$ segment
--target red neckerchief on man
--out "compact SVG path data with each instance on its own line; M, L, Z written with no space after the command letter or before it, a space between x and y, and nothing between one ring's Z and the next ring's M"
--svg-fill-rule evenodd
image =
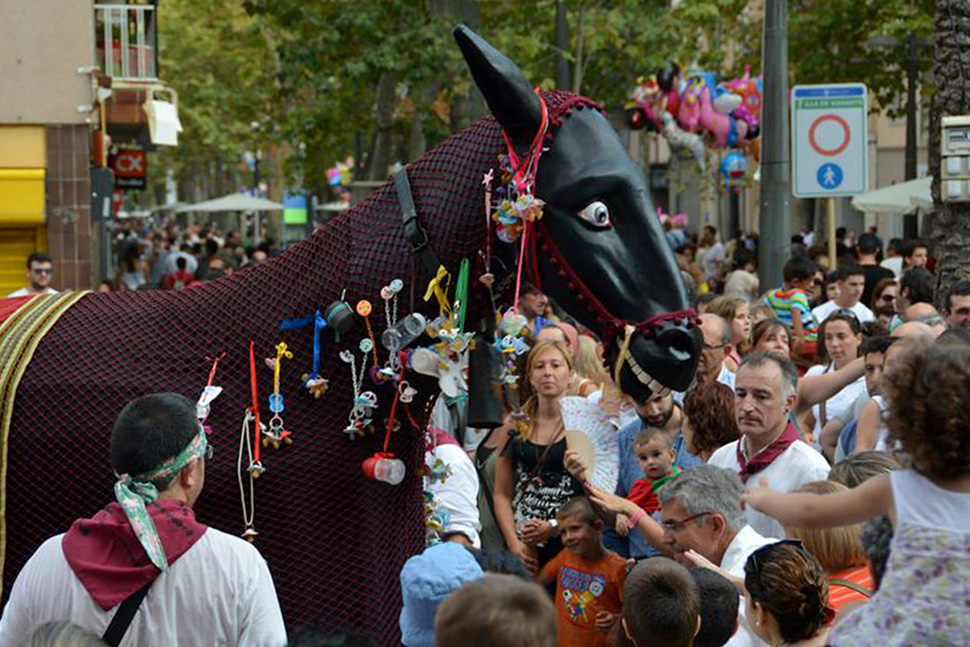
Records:
M162 572L151 561L136 536L129 520L117 502L113 502L89 519L78 519L62 539L62 549L72 570L97 604L105 611L112 608L155 579ZM201 538L208 528L197 521L191 508L184 501L160 500L146 505L165 551L169 565L173 564Z
M789 420L784 432L775 440L749 460L745 459L742 451L743 437L739 440L736 450L737 460L741 467L740 474L742 482L746 482L749 477L760 472L772 464L777 457L781 454L792 444L800 439L800 435L794 423Z

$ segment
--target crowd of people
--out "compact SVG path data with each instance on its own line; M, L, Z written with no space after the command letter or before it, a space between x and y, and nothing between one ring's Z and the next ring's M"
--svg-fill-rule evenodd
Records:
M891 241L886 257L877 233L840 232L836 270L807 234L795 237L781 286L758 286L754 237L721 243L710 226L695 244L679 222L664 222L697 312L703 346L693 385L686 392L657 395L643 403L624 402L603 366L603 350L594 335L558 312L542 292L528 285L519 303L535 341L521 369L520 408L510 404L506 425L494 430L449 429L478 473L477 501L480 533L446 528L445 538L474 552L511 554L518 570L484 568L468 582L456 582L424 640L403 641L409 647L473 644L585 645L857 645L970 644L970 623L960 616L967 589L957 572L970 567L967 516L970 511L970 417L956 404L970 385L970 281L956 282L935 309L931 256L921 240ZM619 453L617 488L609 492L593 483L587 454L571 447L559 403L568 396L592 399L611 417ZM497 615L456 615L450 600L507 585L509 571L524 579L523 567L553 604L534 607L533 617L555 618L557 637L531 635ZM402 627L416 621L403 581Z
M840 237L839 267L828 271L805 234L795 240L781 286L758 286L754 238L721 244L713 227L705 228L698 256L681 222L667 221L665 226L695 306L703 344L694 382L684 393L656 394L642 404L626 400L613 383L596 336L566 317L535 286L524 285L519 303L531 349L520 361L518 386L507 393L506 423L492 430L461 427L460 400L440 401L434 412L436 442L425 460L446 463L451 477L427 485L444 512L437 541L407 561L401 572L400 642L406 647L649 647L970 645L967 574L970 570L970 415L963 399L970 390L970 281L957 282L935 310L928 247L920 241L891 241L886 259L876 233ZM252 546L197 523L190 508L201 490L207 448L192 402L171 394L140 397L121 413L112 436L112 466L121 476L113 504L40 547L18 578L0 624L0 645L93 645L146 582L150 562L126 563L129 552L161 548L162 581L130 623L128 644L371 645L364 636L303 629L287 639L268 568ZM560 404L569 397L590 400L605 414L618 447L616 488L595 484L590 454L571 444ZM65 596L72 600L71 620L94 634L51 621ZM170 252L178 272L193 273L181 252ZM48 637L73 631L76 641L55 643ZM161 424L180 433L158 436Z
M183 227L174 220L165 218L154 220L147 219L117 226L112 239L112 256L116 263L112 274L91 287L98 292L105 292L153 289L178 290L187 288L231 274L236 271L266 262L276 251L273 240L264 238L256 245L237 230L222 231L215 223ZM27 285L9 294L9 298L57 292L51 285L53 277L53 259L45 253L34 253L27 258Z

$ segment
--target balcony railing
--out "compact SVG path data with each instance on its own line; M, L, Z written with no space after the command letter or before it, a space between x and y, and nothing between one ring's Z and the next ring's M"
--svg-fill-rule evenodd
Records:
M95 4L95 18L97 61L105 76L121 80L151 81L157 79L155 5Z

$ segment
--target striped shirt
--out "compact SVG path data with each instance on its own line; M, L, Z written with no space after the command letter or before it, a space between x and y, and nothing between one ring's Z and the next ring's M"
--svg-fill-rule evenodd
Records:
M792 310L798 310L801 314L801 321L805 334L805 342L817 342L817 326L814 320L807 296L802 290L796 289L785 290L778 289L766 293L763 299L764 304L772 308L780 322L786 325L789 329L793 329Z
M867 601L869 597L853 589L840 584L834 584L833 580L849 581L871 592L875 589L870 566L866 565L846 569L829 575L829 606L838 612L848 603L854 601Z

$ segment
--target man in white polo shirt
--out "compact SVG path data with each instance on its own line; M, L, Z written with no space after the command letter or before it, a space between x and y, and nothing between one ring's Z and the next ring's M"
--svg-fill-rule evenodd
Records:
M742 486L736 472L703 464L683 472L669 482L658 492L661 503L661 524L664 530L663 544L673 552L674 559L690 567L698 563L687 552L692 550L734 577L743 579L745 564L749 555L758 549L778 540L763 536L749 526L740 501ZM744 600L739 605L739 627L733 637L726 643L726 647L767 647L752 630L747 621Z
M744 483L750 478L766 478L774 491L790 493L808 482L826 479L830 470L829 465L822 455L801 440L797 427L788 417L796 399L797 370L790 360L778 354L767 352L755 352L745 357L736 376L736 419L743 437L715 451L707 464L732 470L739 474ZM778 521L748 507L747 512L748 524L763 536L785 537L784 529Z

